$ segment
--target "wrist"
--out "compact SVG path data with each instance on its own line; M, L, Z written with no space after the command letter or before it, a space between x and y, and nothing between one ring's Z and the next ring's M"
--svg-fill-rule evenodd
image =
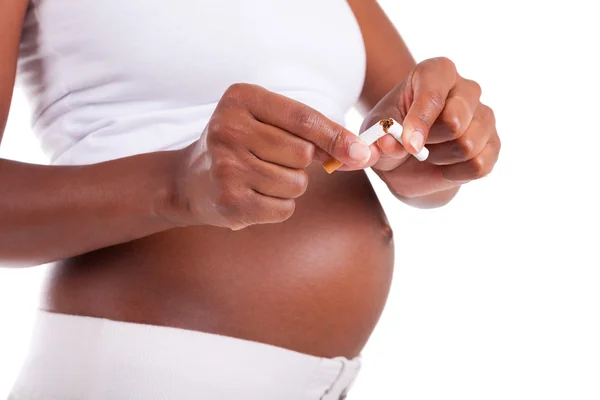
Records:
M187 158L187 148L179 150L165 151L156 153L155 167L147 170L155 182L154 187L154 196L153 215L166 223L169 228L185 227L191 225L192 218L188 200L185 194L183 180L185 176L185 169L184 165Z

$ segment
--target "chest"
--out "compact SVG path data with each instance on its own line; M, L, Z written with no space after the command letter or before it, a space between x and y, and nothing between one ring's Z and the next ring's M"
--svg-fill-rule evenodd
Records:
M365 54L360 30L346 0L228 0L126 0L37 0L35 6L35 16L41 48L47 55L57 55L58 62L49 64L65 81L71 91L104 84L121 85L124 90L119 91L121 97L170 98L181 102L206 103L216 101L229 85L236 82L256 83L278 92L295 91L318 92L336 102L354 101L362 87L365 70Z

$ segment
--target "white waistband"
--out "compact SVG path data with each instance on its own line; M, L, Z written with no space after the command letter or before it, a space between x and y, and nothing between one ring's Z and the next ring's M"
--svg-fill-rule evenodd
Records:
M343 357L329 359L317 357L261 343L218 335L167 327L120 322L96 318L66 315L39 311L29 353L9 400L63 400L72 399L101 400L142 399L147 400L194 399L237 400L241 399L282 400L338 400L352 384L360 368L360 358L349 360Z

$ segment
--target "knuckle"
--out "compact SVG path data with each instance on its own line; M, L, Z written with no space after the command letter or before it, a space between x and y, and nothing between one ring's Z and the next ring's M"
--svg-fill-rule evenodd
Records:
M302 170L293 174L293 179L291 185L292 191L294 195L293 198L298 197L305 193L308 187L309 178L307 173Z
M305 168L309 166L312 162L314 158L316 150L315 145L311 143L306 143L301 149L298 155L298 160L302 167L303 168Z
M437 62L443 67L453 71L456 71L456 66L454 62L450 59L448 57L442 56L436 58Z
M476 95L477 99L478 98L480 97L482 93L482 89L481 85L477 82L473 80L468 79L464 79L467 83L472 89Z
M326 151L330 154L335 154L336 150L342 148L347 144L345 138L345 132L342 127L337 126L332 129L333 135L328 142Z
M487 146L490 146L493 152L494 157L493 164L489 167L491 172L498 160L500 156L502 146L502 142L497 134L494 134L494 135L490 141L488 142Z
M455 112L446 111L442 118L443 123L447 129L452 139L458 139L463 131L463 127L461 123L460 118Z
M211 168L211 176L213 181L222 182L231 182L236 174L237 170L236 163L229 158L225 156L218 156L213 158Z
M317 129L319 124L317 116L313 113L306 109L302 107L296 107L290 112L290 116L293 125L298 126L299 130L305 133L309 133Z
M211 142L218 143L223 142L233 131L232 127L231 120L220 115L215 115L210 121L208 127L208 138Z
M429 67L431 63L435 63L435 59L429 59L431 60L426 60L416 65L415 67L410 74L408 79L411 81L418 78L421 74L425 72L425 70Z
M281 201L281 205L274 210L275 215L274 216L278 222L282 222L290 218L294 214L296 203L292 198L288 200Z
M213 115L208 124L207 130L210 136L219 136L219 134L227 129L229 123L227 119L220 115Z
M224 186L219 189L217 193L214 201L214 205L220 214L226 216L231 217L240 215L241 207L241 200L233 190L227 186Z
M206 138L207 148L208 150L213 151L223 144L223 139L221 135L220 135L209 127L208 126Z
M455 139L459 138L460 136L464 131L463 127L460 121L460 118L456 116L453 116L448 123L448 127L452 138Z
M243 83L234 83L227 88L221 99L221 105L229 106L242 104L249 101L257 101L253 98L260 92L261 87L255 84Z
M237 96L244 93L249 89L249 85L245 83L241 83L237 82L239 83L234 83L227 88L226 93L225 91L226 96Z
M227 118L220 116L211 120L211 125L209 129L216 142L224 142L228 143L237 141L243 136L246 131L246 127L244 126L243 122L236 118Z
M495 124L496 120L496 117L495 112L492 108L488 107L489 118L491 122Z
M492 108L486 105L482 104L481 109L482 119L487 122L494 123L495 123L495 114Z
M233 104L237 103L242 100L245 92L245 84L241 83L234 83L227 88L222 97L220 101L221 105L229 106Z
M474 179L477 179L485 177L490 172L489 170L487 161L481 156L477 156L471 160L471 164L473 169L473 173Z
M475 146L472 140L468 138L461 138L456 140L455 155L462 159L466 159L473 155L475 148Z

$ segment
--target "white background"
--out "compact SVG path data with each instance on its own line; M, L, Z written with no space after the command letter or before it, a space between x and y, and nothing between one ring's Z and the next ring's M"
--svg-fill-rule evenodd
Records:
M396 232L397 265L389 304L364 354L366 364L349 399L514 399L600 399L600 262L597 248L599 220L597 188L600 172L596 160L600 145L597 109L600 103L599 25L591 6L580 0L565 2L506 1L496 2L461 0L447 1L381 0L418 60L440 55L453 59L464 76L477 80L484 89L483 101L495 109L504 148L494 174L465 188L450 206L429 212L411 209L396 201L376 179L372 179ZM0 270L0 399L5 397L25 352L43 268ZM17 92L0 156L40 162L44 161L28 129L28 109ZM361 122L354 113L348 121L354 130Z

